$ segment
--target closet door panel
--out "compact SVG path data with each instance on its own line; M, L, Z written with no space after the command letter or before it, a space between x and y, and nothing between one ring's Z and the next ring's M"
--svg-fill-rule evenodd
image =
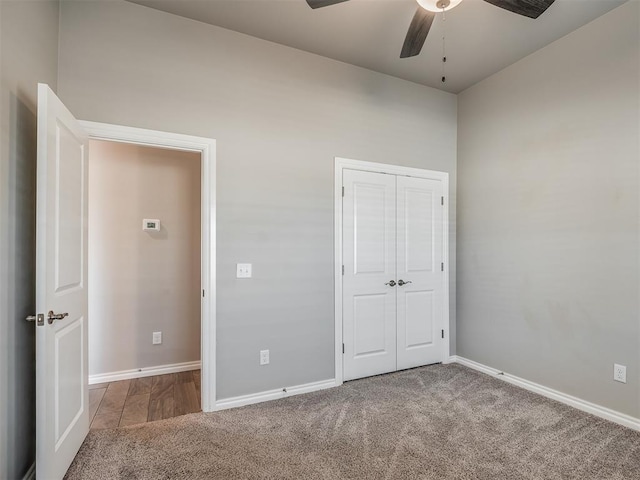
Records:
M438 180L398 176L397 181L397 249L396 264L398 284L397 289L397 369L403 369L440 362L442 343L440 327L440 319L443 313L443 275L441 269L443 256L442 207L441 203L442 185Z
M396 280L395 266L396 262L396 176L346 169L343 173L344 197L343 202L343 259L344 263L343 294L344 379L349 380L389 372L396 370L396 287L389 284Z

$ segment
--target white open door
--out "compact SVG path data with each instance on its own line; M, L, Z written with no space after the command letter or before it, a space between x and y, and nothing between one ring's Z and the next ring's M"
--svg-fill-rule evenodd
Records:
M36 307L37 311L36 344L36 475L39 479L62 479L89 430L87 331L87 174L88 138L76 120L46 84L38 84L37 198L37 246Z

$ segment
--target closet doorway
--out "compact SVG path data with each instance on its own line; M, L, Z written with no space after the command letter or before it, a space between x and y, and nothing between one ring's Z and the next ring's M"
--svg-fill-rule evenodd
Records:
M339 263L336 285L336 340L337 346L336 373L345 381L440 362L448 358L448 328L447 215L448 177L447 173L340 159L336 159L336 185L340 187L336 210L336 259Z

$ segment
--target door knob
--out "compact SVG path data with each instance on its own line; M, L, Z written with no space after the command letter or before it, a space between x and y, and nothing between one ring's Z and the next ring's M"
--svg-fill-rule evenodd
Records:
M406 281L406 282L401 279L398 281L398 285L401 286L402 286L406 284L412 283L412 281Z
M48 323L52 325L55 320L61 320L68 316L68 313L56 314L52 311L48 311Z
M396 283L394 280L390 280L392 281L385 283L385 285L389 285L389 286L393 287L397 284Z

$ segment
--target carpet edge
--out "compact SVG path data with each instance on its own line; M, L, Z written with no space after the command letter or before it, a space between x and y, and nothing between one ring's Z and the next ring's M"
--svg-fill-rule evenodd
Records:
M511 384L546 397L577 409L631 429L636 431L640 431L640 419L631 416L559 391L504 372L458 355L450 356L446 363L455 363L483 373Z

